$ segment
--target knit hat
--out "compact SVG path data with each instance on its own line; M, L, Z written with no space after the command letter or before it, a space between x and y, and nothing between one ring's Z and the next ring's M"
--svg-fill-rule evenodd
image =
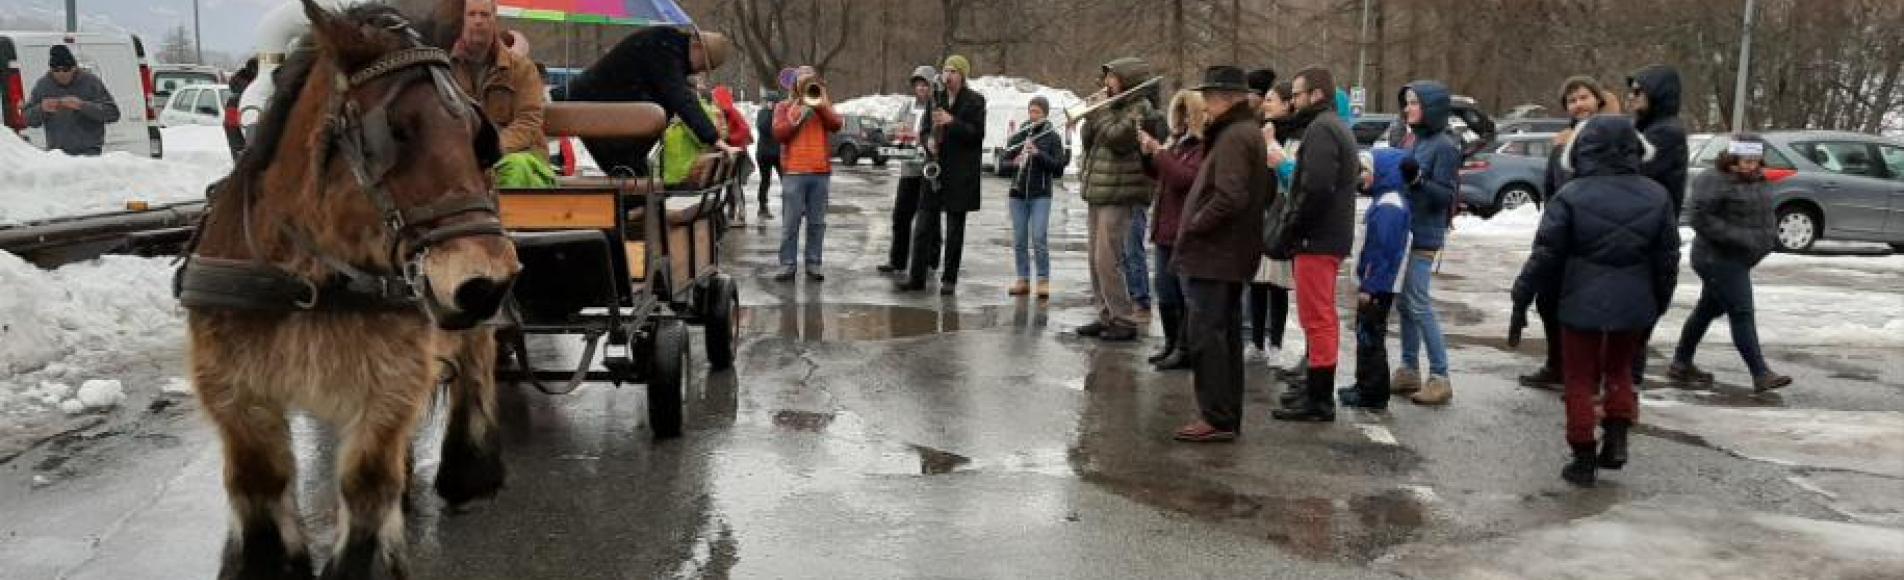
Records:
M961 76L969 79L971 74L971 65L966 57L959 55L951 55L944 62L943 68L948 68L957 71Z
M909 81L925 80L930 84L936 84L939 74L939 70L927 65L920 65L913 70Z
M792 67L787 67L780 70L776 79L781 90L785 92L791 92L794 84L797 79L797 70Z
M76 59L69 48L62 44L54 44L49 51L49 59L48 64L49 68L72 68L78 66Z

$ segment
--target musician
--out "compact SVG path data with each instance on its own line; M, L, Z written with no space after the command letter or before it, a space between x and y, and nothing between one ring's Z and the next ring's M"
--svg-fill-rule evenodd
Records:
M721 34L676 27L656 26L641 29L625 37L573 81L568 90L567 99L578 101L655 102L673 116L681 119L700 142L714 144L723 151L739 151L722 141L717 125L702 107L689 79L690 74L714 70L722 64L731 51L731 43ZM660 135L648 138L592 138L583 140L591 156L603 170L611 172L628 171L641 177L651 174L646 158Z
M830 135L843 129L844 119L835 110L820 76L809 67L801 67L797 76L793 96L775 106L773 135L783 145L782 214L783 231L779 259L782 269L773 279L786 282L794 278L800 254L800 233L803 222L806 230L805 264L807 277L815 282L825 280L821 269L826 225L825 218L829 195L831 166Z
M938 191L925 191L922 196L916 224L908 279L897 284L900 290L923 290L932 257L943 250L940 295L950 295L955 292L963 246L966 214L980 209L980 171L986 112L985 98L966 85L972 68L967 58L952 54L940 70L945 93L920 129L920 134L929 134L927 145L941 166Z
M881 273L906 272L911 252L913 224L919 205L921 192L926 183L922 172L928 158L923 149L925 134L919 132L933 107L938 76L938 71L930 65L922 65L913 70L910 81L915 99L907 109L901 111L897 126L905 127L904 131L914 132L921 148L914 157L901 161L901 175L892 216L892 242L887 262L877 268Z
M1068 160L1058 129L1048 120L1049 102L1044 96L1035 96L1030 100L1027 110L1029 121L1008 139L1004 157L1015 160L1018 169L1009 192L1010 214L1013 226L1013 247L1017 281L1007 290L1011 296L1022 296L1031 292L1031 278L1035 274L1037 297L1044 300L1050 296L1050 271L1047 231L1053 184L1060 178Z
M1084 150L1082 196L1089 207L1089 235L1090 273L1099 319L1077 329L1078 335L1110 341L1136 340L1139 324L1137 309L1132 297L1124 263L1132 230L1133 213L1149 205L1155 182L1144 173L1138 133L1154 125L1158 116L1148 97L1124 94L1153 76L1151 65L1141 59L1129 57L1113 60L1102 67L1105 98L1115 101L1087 115L1080 135Z

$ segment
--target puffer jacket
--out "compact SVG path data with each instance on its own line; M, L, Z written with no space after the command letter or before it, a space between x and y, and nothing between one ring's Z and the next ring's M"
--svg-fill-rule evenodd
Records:
M1133 95L1086 118L1080 135L1085 154L1082 170L1082 197L1089 205L1145 205L1149 203L1155 186L1153 180L1145 173L1137 131L1146 130L1157 136L1161 118L1147 95ZM1144 61L1136 58L1120 58L1104 65L1105 72L1116 76L1125 87L1131 87L1152 77L1151 67Z
M1629 86L1637 85L1645 92L1648 103L1648 109L1635 120L1637 128L1657 152L1654 156L1640 165L1640 173L1654 180L1664 187L1669 195L1676 216L1682 211L1686 190L1689 160L1686 129L1679 117L1681 94L1680 76L1675 69L1662 65L1652 65L1635 72L1628 80Z
M1334 111L1332 106L1325 106L1308 125L1301 139L1287 210L1283 215L1278 238L1270 251L1272 257L1290 256L1302 254L1347 257L1351 251L1354 237L1355 207L1360 176L1359 151L1347 125Z
M1422 124L1410 126L1414 140L1408 149L1420 168L1420 179L1407 187L1406 195L1410 208L1410 226L1413 248L1425 250L1439 250L1443 248L1451 221L1453 205L1458 187L1458 172L1461 165L1461 148L1447 129L1452 107L1450 90L1440 83L1432 81L1418 81L1405 86L1397 98L1405 109L1407 92L1414 91L1424 110Z
M1622 116L1595 116L1580 127L1564 158L1575 175L1545 208L1533 249L1512 289L1515 308L1523 309L1539 294L1558 296L1560 323L1567 328L1589 332L1637 331L1651 328L1668 306L1677 281L1680 240L1671 204L1662 187L1638 172L1643 158L1654 153L1641 139L1630 118Z
M1689 219L1696 234L1691 256L1694 265L1717 259L1754 266L1773 250L1776 243L1777 226L1769 191L1763 178L1747 181L1712 170L1700 176L1693 185Z

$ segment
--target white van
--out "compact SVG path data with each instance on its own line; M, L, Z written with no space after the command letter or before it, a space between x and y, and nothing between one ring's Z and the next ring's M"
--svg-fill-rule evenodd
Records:
M151 72L142 43L136 36L122 34L0 31L0 102L6 127L20 134L36 146L45 147L43 129L26 127L24 112L25 101L34 85L47 75L50 47L62 43L70 48L84 70L99 77L111 94L121 113L119 121L107 125L104 151L121 151L143 156L162 157L163 148L157 124Z

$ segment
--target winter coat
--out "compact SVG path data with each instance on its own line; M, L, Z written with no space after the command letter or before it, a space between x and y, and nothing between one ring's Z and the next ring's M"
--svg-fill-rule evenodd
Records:
M750 145L754 138L750 127L744 114L739 111L735 104L731 91L726 86L715 88L712 92L715 103L724 118L727 131L727 144L731 146L744 149Z
M1210 138L1202 164L1184 202L1172 255L1172 270L1184 277L1242 283L1249 281L1257 269L1262 252L1261 246L1265 195L1275 178L1264 162L1266 145L1253 112L1245 105L1239 104L1213 121L1205 132Z
M1146 130L1157 136L1161 118L1147 95L1132 95L1087 117L1080 135L1085 154L1082 170L1082 197L1090 205L1147 205L1154 190L1154 182L1144 171L1137 131ZM1125 87L1132 87L1149 79L1152 75L1149 65L1138 58L1121 58L1105 65L1105 69L1120 80Z
M1354 211L1360 177L1359 150L1349 129L1333 110L1322 110L1303 133L1289 201L1290 211L1285 213L1279 240L1271 255L1325 255L1347 257L1352 249L1354 234Z
M774 114L778 104L770 103L756 112L753 126L761 128L762 135L755 146L755 153L757 158L765 160L779 160L781 147L779 142L772 134Z
M1406 86L1398 97L1405 106L1406 92L1413 90L1422 106L1424 119L1420 125L1411 126L1413 141L1409 151L1420 167L1420 180L1407 186L1407 200L1410 207L1412 242L1416 249L1439 250L1444 246L1458 189L1458 171L1462 164L1461 148L1447 129L1452 107L1450 91L1440 83L1432 81L1417 81Z
M1206 148L1203 140L1194 135L1187 134L1169 148L1157 152L1146 167L1158 184L1152 219L1151 242L1158 247L1172 247L1176 243L1185 201L1206 158Z
M1372 189L1375 199L1365 211L1363 245L1356 262L1355 273L1361 293L1375 295L1399 293L1403 270L1411 241L1410 208L1400 193L1407 188L1401 177L1401 164L1410 155L1401 149L1384 148L1373 151L1375 180Z
M844 125L844 118L838 114L832 106L824 105L807 113L808 117L802 121L794 101L789 100L776 104L773 128L774 138L782 143L783 150L781 173L791 175L827 175L831 173L830 161L832 154L829 135L838 132Z
M1280 246L1282 229L1292 218L1293 179L1296 167L1296 159L1300 152L1301 136L1313 120L1311 116L1298 115L1291 118L1271 121L1278 139L1278 145L1285 151L1285 158L1283 162L1271 168L1276 176L1265 218L1264 245L1266 254L1273 260L1288 262L1289 255L1278 253L1287 249Z
M1562 168L1562 153L1571 141L1573 132L1580 123L1579 119L1570 122L1570 127L1555 138L1554 144L1550 149L1543 179L1543 195L1548 198L1552 197L1573 177L1571 172ZM1535 200L1541 204L1547 200Z
M671 115L679 117L702 143L715 143L721 138L714 122L699 105L699 100L687 78L692 71L689 59L690 33L671 27L647 27L629 34L570 83L567 100L626 102L643 101L656 103Z
M1686 190L1689 160L1687 133L1679 117L1681 94L1680 78L1676 70L1662 65L1651 65L1636 72L1628 79L1629 85L1637 84L1645 93L1649 108L1636 119L1636 126L1656 151L1656 156L1640 165L1640 173L1663 186L1671 198L1675 216L1682 211Z
M1696 236L1692 250L1692 262L1699 264L1712 260L1723 260L1754 266L1774 249L1777 237L1777 225L1770 193L1763 179L1748 182L1718 171L1705 172L1694 182L1688 217Z
M1050 198L1055 181L1060 179L1069 160L1058 131L1062 131L1046 121L1042 123L1028 124L1017 132L1009 139L1003 155L1008 159L1015 159L1022 153L1027 135L1044 132L1034 139L1038 152L1019 168L1019 174L1012 178L1012 186L1008 195L1012 198ZM1053 130L1046 131L1047 126Z
M492 44L492 56L488 63L479 65L480 70L472 71L473 63L459 58L455 60L452 75L459 87L477 101L488 118L497 128L502 153L507 154L526 152L547 162L548 142L544 130L544 111L547 97L545 87L539 72L532 61L507 49L499 41Z
M956 98L941 97L939 106L948 110L955 119L941 131L931 125L930 114L922 117L918 135L929 135L929 139L938 139L938 160L940 165L939 190L936 196L928 193L922 201L926 208L957 212L978 211L981 206L981 168L987 111L986 99L968 86L962 88Z
M1630 118L1619 116L1596 116L1581 126L1564 157L1576 176L1546 205L1532 251L1512 289L1515 309L1523 309L1539 293L1558 297L1560 323L1570 329L1589 332L1614 332L1648 330L1668 307L1677 280L1680 239L1671 204L1662 186L1638 173L1643 159L1654 153L1644 144Z
M53 79L51 73L37 81L23 106L28 127L45 127L45 140L49 150L59 150L71 155L97 155L102 152L106 125L120 120L120 112L109 91L98 77L84 70L77 70L71 84L61 85ZM61 99L71 96L83 102L77 110L62 109L55 112L46 112L41 109L43 101Z

